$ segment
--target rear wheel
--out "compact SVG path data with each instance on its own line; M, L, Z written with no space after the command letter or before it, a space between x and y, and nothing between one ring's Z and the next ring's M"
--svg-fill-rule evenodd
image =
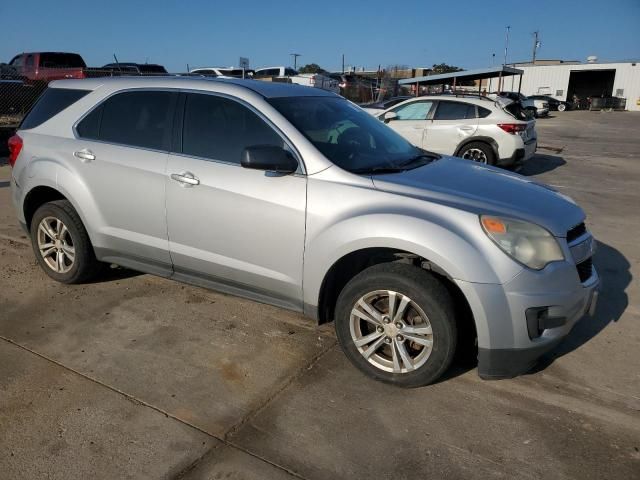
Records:
M341 348L352 363L363 372L374 379L404 387L417 387L434 382L447 370L454 356L456 345L456 326L453 302L446 288L431 274L417 267L398 263L387 263L368 268L352 279L341 292L337 302L335 326Z
M491 146L483 142L471 142L463 147L458 154L462 158L484 164L493 165L496 163L495 154Z
M557 109L559 112L562 112L566 110L566 105L563 103L559 103Z
M32 243L36 259L47 275L57 281L64 283L79 283L90 279L100 272L102 264L96 259L87 233L78 214L69 202L65 200L60 200L47 203L37 209L32 219L30 229Z

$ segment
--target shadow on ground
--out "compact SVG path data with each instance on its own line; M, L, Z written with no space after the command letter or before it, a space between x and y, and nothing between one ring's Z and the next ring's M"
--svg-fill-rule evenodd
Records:
M556 169L566 164L566 162L561 156L541 154L537 153L536 155L524 163L523 167L518 172L520 175L531 176L542 174Z
M630 264L626 257L618 250L601 242L597 242L598 247L594 259L594 264L600 276L600 293L593 318L585 318L576 324L572 331L558 347L543 356L540 362L532 373L542 370L559 358L581 347L601 332L609 323L618 321L625 311L628 305L628 296L625 291L631 283L633 277L630 270Z

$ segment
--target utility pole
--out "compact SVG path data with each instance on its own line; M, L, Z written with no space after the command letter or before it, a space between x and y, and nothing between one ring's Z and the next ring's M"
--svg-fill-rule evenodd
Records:
M504 59L503 66L506 66L507 62L508 47L509 41L510 26L507 26L506 28L505 47Z
M541 46L541 42L539 40L539 31L536 31L533 33L534 37L533 51L532 58L532 64L535 65L537 49Z
M290 54L293 58L294 62L294 70L297 70L297 58L301 56L301 54L297 53L292 53Z
M342 54L342 72L344 75L345 71L345 56L346 55Z

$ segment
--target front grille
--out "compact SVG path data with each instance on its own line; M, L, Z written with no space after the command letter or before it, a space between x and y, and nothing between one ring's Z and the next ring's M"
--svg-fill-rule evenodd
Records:
M582 223L570 229L567 233L567 243L570 243L581 236L587 231L584 223Z
M589 258L576 265L576 267L581 283L583 283L591 277L592 273L592 258Z

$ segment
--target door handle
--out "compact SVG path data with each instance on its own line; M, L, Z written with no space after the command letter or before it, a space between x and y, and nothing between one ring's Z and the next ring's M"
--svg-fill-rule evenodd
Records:
M464 126L460 127L460 130L465 131L470 131L474 130L474 127L468 126Z
M191 172L183 172L179 174L174 173L169 176L173 179L178 182L185 187L190 187L201 184L200 183L199 179L194 176Z
M73 154L75 157L80 159L84 163L95 160L97 158L96 157L91 150L87 149L82 149L84 150L75 151Z

